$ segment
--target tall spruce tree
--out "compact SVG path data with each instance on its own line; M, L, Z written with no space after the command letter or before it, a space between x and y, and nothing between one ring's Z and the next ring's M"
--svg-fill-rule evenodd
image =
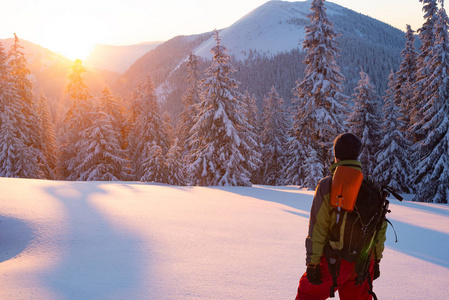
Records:
M180 139L176 138L173 143L166 155L165 161L166 165L166 174L167 176L166 183L172 185L186 185L187 183L184 162L182 158L182 149L178 145L179 140Z
M178 135L179 137L179 141L178 146L182 148L182 153L185 161L188 161L191 153L192 152L191 137L190 131L195 123L195 119L198 113L197 109L201 99L200 79L198 66L199 62L199 57L190 52L188 63L187 61L187 74L184 78L188 85L186 92L182 95L183 110L180 116L180 126Z
M74 147L78 150L77 157L79 161L74 170L80 176L75 180L88 181L118 181L126 178L126 171L127 162L124 151L120 146L120 136L113 126L113 120L111 116L102 111L99 105L93 105L91 110L86 112L87 116L92 120L91 124L83 132L83 138L76 143Z
M63 134L60 139L61 143L60 158L59 167L60 165L60 175L63 179L72 180L80 180L83 170L77 167L83 162L83 158L78 155L81 151L80 147L85 145L84 138L85 131L92 126L93 119L91 117L94 110L93 98L84 80L83 74L85 70L82 64L81 60L77 59L71 68L73 70L69 76L69 82L66 88L66 92L71 100L68 110L65 115L64 122L64 129Z
M55 172L57 172L58 148L56 138L55 127L50 110L48 100L42 93L38 99L37 108L37 112L39 116L40 122L40 129L42 145L41 148L47 164L44 167L44 174L45 178L50 179L54 179L58 177Z
M393 93L392 96L396 107L400 108L399 116L400 120L396 125L400 126L401 136L406 139L402 142L409 146L401 145L401 150L409 163L409 168L402 170L407 173L407 177L410 178L413 172L413 160L407 159L413 155L412 146L414 142L414 133L410 131L412 123L411 115L415 108L414 97L414 86L416 82L417 74L417 58L418 54L415 50L415 35L409 24L407 26L405 47L401 53L402 60L397 71L392 78L396 81L392 84L389 80L389 88L387 93ZM405 181L402 190L410 190L411 183ZM390 108L387 109L391 112L392 108L390 103Z
M254 128L255 132L260 132L262 127L262 123L259 119L259 116L256 97L253 93L252 95L246 90L244 94L242 99L245 109L246 114L245 117L248 123Z
M22 154L28 157L22 157L23 161L27 161L27 165L20 173L19 177L38 178L43 178L47 163L42 152L42 144L39 127L35 125L40 123L37 113L35 100L33 92L33 84L29 77L31 73L28 67L22 47L16 34L14 34L14 43L11 47L9 53L10 79L17 93L20 109L21 116L17 116L17 123L18 129L21 133L23 142L25 148Z
M19 121L16 117L20 112L20 107L15 103L11 103L8 105L2 105L1 114L0 141L0 177L9 177L22 178L30 177L27 172L29 164L36 163L33 161L29 162L29 156L26 150L26 148L23 142L23 137L18 129L19 127Z
M238 85L237 81L229 76L235 71L230 64L230 57L226 48L222 45L218 31L215 31L216 46L211 49L213 56L212 64L205 72L206 78L201 82L204 93L202 100L198 107L199 114L191 131L193 139L192 143L197 147L197 151L193 154L189 171L192 177L193 184L209 186L214 185L225 186L247 186L251 185L250 179L251 173L257 166L259 162L259 154L254 151L256 141L248 129L249 125L243 116L245 115L240 93L237 91Z
M406 139L405 132L400 129L404 127L402 114L399 107L395 104L395 89L397 80L392 72L389 77L389 81L388 88L384 97L384 101L383 114L384 118L382 128L382 137L379 146L379 151L377 154L377 164L374 169L373 174L374 178L383 185L387 185L401 192L408 193L412 191L410 187L409 176L411 165L409 159L408 151L409 145Z
M173 123L172 119L170 115L167 111L164 111L162 118L164 125L165 130L167 135L167 142L170 148L173 144L175 140L175 135L177 134L176 130L177 131L173 125Z
M284 185L284 174L283 169L285 165L288 138L287 134L288 126L288 120L285 105L283 100L279 95L274 86L273 85L270 91L264 101L263 130L261 136L262 143L261 158L262 163L259 169L261 184L272 185Z
M244 94L242 99L246 114L245 113L245 117L247 121L250 126L249 130L253 132L254 137L256 144L254 149L257 153L261 153L261 137L259 133L262 131L262 125L259 119L259 115L258 110L256 103L256 97L253 93L251 96L247 89ZM252 173L251 178L251 182L256 184L261 183L261 179L259 170L257 167Z
M376 154L379 148L381 132L381 121L379 99L374 86L371 82L368 74L361 70L360 75L361 79L359 81L357 86L354 90L353 99L354 97L354 109L347 120L349 127L349 131L359 137L362 142L362 151L358 158L367 174L372 174L376 165Z
M425 84L429 75L434 70L430 69L429 62L431 54L430 53L435 41L434 32L436 15L438 11L437 0L420 0L423 4L423 9L425 22L422 27L417 30L419 39L421 42L419 49L419 54L417 58L417 67L415 83L413 85L413 96L411 100L412 111L408 113L411 115L411 125L409 130L413 135L413 141L414 145L418 145L424 137L420 133L420 121L423 117L421 114L423 104L428 101L428 95L425 94L426 85ZM414 160L418 162L421 158L419 156L419 151L415 146L413 149Z
M316 180L314 175L307 176L313 173L308 170L314 167L313 174L318 170L320 170L324 167L320 161L311 161L312 153L308 153L313 149L307 145L305 141L301 140L301 141L296 138L291 138L288 142L287 147L288 149L286 159L286 164L284 167L285 178L284 183L286 185L298 185L301 187L313 186L313 182L307 185L304 183L306 178L312 178L312 180ZM306 165L306 160L313 163L310 165Z
M28 177L27 171L28 157L24 140L24 136L20 129L20 124L26 121L22 113L19 96L11 79L10 67L8 63L8 58L1 43L0 44L0 177Z
M406 40L405 47L401 53L402 59L397 72L395 73L394 92L394 97L395 105L401 109L401 113L405 119L404 118L406 128L401 128L402 131L409 126L410 121L409 114L413 109L412 98L410 97L412 93L411 89L416 80L417 65L417 53L415 49L415 38L414 31L412 30L410 25L407 25Z
M118 134L119 138L119 142L122 149L126 149L127 141L127 134L125 112L125 108L121 100L113 94L109 88L105 87L101 92L100 101L100 110L109 116L113 130Z
M291 132L292 137L290 150L299 153L304 153L303 164L308 164L309 168L299 165L296 159L289 160L287 170L302 172L304 179L304 187L314 189L317 183L326 173L331 161L331 155L332 143L336 136L346 131L344 120L347 109L345 101L349 98L342 93L344 78L336 61L340 51L336 39L338 35L334 32L332 23L328 19L324 5L324 0L313 0L311 4L311 13L307 16L312 23L306 27L306 36L303 43L303 47L308 52L305 59L306 67L306 73L302 81L298 80L293 92L296 98L296 111ZM301 147L296 149L293 147Z
M416 191L414 200L426 202L448 203L449 199L449 85L449 37L448 33L449 27L449 21L445 9L441 8L435 18L434 40L435 42L429 52L428 69L432 71L423 83L423 95L426 95L426 100L423 105L420 112L422 119L414 127L419 129L418 134L424 137L418 147L418 155L421 159L419 160L415 175Z
M131 159L131 169L137 180L148 182L166 182L165 167L165 156L169 148L165 126L164 122L161 115L159 105L153 84L150 76L147 76L146 80L139 86L134 94L137 97L133 99L135 110L135 122L132 126L129 138L129 148Z

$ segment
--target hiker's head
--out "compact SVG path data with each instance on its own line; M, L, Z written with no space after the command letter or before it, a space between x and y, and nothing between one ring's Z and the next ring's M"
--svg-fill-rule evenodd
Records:
M361 151L362 145L360 139L352 133L344 133L336 137L334 144L334 155L337 160L357 160L359 155Z

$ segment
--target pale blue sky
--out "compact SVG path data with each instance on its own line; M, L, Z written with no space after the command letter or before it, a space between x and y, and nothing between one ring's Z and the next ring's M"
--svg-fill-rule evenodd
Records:
M0 19L0 39L12 37L15 32L19 37L38 44L68 56L75 55L80 56L95 44L127 45L149 41L164 41L178 35L185 35L205 32L227 27L268 0L121 0L0 0L3 15ZM410 24L415 30L422 25L422 4L417 0L331 0L333 2L383 21L405 31L405 25Z

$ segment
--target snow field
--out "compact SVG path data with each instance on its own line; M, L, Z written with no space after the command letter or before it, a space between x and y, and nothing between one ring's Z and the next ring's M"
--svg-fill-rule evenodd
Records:
M131 182L71 182L0 178L0 275L2 279L0 299L294 299L299 278L305 270L305 251L304 242L307 232L309 211L314 191L304 191L291 186L285 187L256 186L252 187L179 187ZM447 249L449 242L449 207L445 205L414 203L397 203L392 201L390 218L397 230L399 242L395 245L393 231L389 228L387 246L381 266L381 278L375 281L374 289L380 299L445 299L449 266L449 257Z

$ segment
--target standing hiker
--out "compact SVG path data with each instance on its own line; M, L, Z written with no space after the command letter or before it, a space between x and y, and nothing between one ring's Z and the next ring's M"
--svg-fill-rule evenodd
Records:
M383 212L378 212L383 204L379 200L380 189L361 172L361 163L357 160L362 148L360 139L351 133L345 133L338 136L334 142L334 149L335 163L330 168L333 175L323 178L317 185L310 214L308 235L306 239L306 258L307 270L300 280L296 299L326 299L333 296L338 289L340 299L370 300L375 295L372 291L372 281L380 276L379 264L384 247L387 223L385 219L385 213L389 207L382 207ZM368 220L363 226L357 225L357 219ZM363 216L364 212L369 210L371 204L371 211L368 216ZM353 228L359 227L358 231Z

